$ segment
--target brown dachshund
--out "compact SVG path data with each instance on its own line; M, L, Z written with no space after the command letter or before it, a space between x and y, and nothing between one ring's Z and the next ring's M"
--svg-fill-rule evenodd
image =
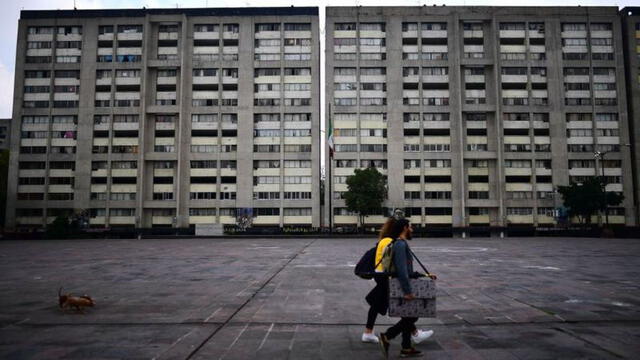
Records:
M78 312L83 312L83 307L92 307L95 305L95 301L87 295L79 296L74 296L70 294L62 294L62 286L59 290L59 307L64 310L68 308L74 307Z

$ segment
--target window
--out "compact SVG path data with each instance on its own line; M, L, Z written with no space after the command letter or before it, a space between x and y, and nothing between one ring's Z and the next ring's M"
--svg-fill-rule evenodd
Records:
M357 160L336 160L336 168L356 168L357 166ZM405 162L407 161L406 159Z
M81 49L82 43L81 41L57 41L56 43L56 47L62 49Z
M27 48L30 49L50 49L51 47L51 42L49 41L28 41L27 44Z
M214 208L189 208L189 216L215 216L216 214L216 209Z
M280 193L278 192L254 192L253 195L253 199L256 200L279 200L280 198Z
M487 191L469 191L468 194L468 198L471 199L489 199L489 192Z
M597 121L618 121L618 114L616 113L597 113L595 119Z
M254 145L253 147L253 151L257 153L276 153L280 152L280 145Z
M112 34L113 34L114 30L114 27L111 25L107 25L103 26L99 26L98 28L98 31L99 35Z
M356 24L354 23L335 23L334 25L334 29L337 31L352 31L356 30Z
M29 71L25 71L25 78L50 78L50 71L46 70L27 70Z
M312 197L311 192L284 192L284 199L293 200L307 200L312 199Z
M423 121L449 121L449 113L424 113L423 116Z
M190 199L193 200L213 200L217 197L215 192L190 192Z
M447 208L441 207L443 208L437 207L426 207L425 210L425 215L430 216L441 216L452 215L452 210L451 208Z
M533 209L532 208L518 207L508 207L507 210L507 215L532 215L533 211Z
M612 29L612 24L610 23L591 23L590 25L591 31L611 31Z
M306 121L311 121L311 114L309 113L287 113L289 114L284 114L284 120L285 122Z
M450 200L451 198L451 192L449 191L427 191L425 192L424 193L424 198L427 199L432 200L436 199L441 200Z
M383 23L359 23L360 30L363 31L377 31L384 32L385 30L385 24Z
M65 78L76 79L80 79L80 71L78 70L56 70L54 74L56 78ZM105 70L109 72L109 77L110 75L110 71L112 70Z
M80 26L62 26L57 28L57 34L61 35L78 34L82 34L82 27Z
M505 22L499 25L500 30L512 30L510 31L517 30L525 30L525 23Z
M284 26L284 30L287 31L311 31L311 24L309 23L285 23Z
M337 67L335 68L334 69L334 75L347 76L355 76L356 74L356 68Z
M27 33L30 34L53 34L53 27L45 26L41 26L37 27L28 27L27 29Z
M564 23L561 25L562 31L562 32L575 31L586 31L586 24L584 23Z
M470 216L489 215L489 208L470 207L469 210L469 214Z
M222 73L223 77L238 78L238 69L236 68L224 68L222 71Z
M365 168L374 167L383 169L387 169L387 160L361 160L361 164L360 162L361 167Z
M284 71L284 75L287 76L310 76L311 74L311 69L309 68L285 68Z
M261 114L254 114L254 123L265 122L276 122L280 121L280 114L276 113L265 113Z
M215 160L193 160L190 162L190 166L192 169L197 168L217 168L217 161Z
M450 152L450 144L425 144L422 149L426 152Z
M115 216L128 217L135 216L135 209L123 208L111 208L109 212L110 217L111 216Z
M224 24L223 27L224 32L237 33L239 33L239 24Z
M118 33L142 33L143 29L142 25L119 25L118 28Z
M443 23L439 22L441 23L422 23L421 25L421 29L424 30L447 30L447 23Z
M312 214L312 209L310 208L285 208L283 209L284 213L284 216L311 216Z
M368 67L363 67L361 68L360 69L360 75L363 76L367 76L386 75L386 68L376 67L372 67L366 68Z
M278 23L264 23L260 24L256 24L255 27L255 32L270 31L280 31L280 24Z

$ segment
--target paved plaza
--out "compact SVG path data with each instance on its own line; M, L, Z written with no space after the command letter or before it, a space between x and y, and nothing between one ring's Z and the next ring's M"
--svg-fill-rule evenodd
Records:
M202 239L38 241L0 241L0 359L280 359L382 359L378 346L360 342L368 308L363 299L374 283L353 276L353 267L362 254L376 242L372 239ZM416 348L425 351L425 359L638 359L640 355L640 240L551 238L443 239L415 239L409 244L432 272L438 275L437 318L418 320L419 328L436 330L434 336ZM98 303L83 314L59 310L56 297L60 286L67 292L91 295ZM380 316L376 332L386 328L396 320ZM398 358L400 338L392 341L391 358Z

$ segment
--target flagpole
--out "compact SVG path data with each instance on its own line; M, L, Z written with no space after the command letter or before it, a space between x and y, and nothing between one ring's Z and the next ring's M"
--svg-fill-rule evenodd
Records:
M332 146L328 140L329 153L328 176L328 185L329 183L328 189L324 190L328 192L329 199L328 197L329 215L329 230L331 234L333 231L333 223L332 194L332 174L333 152ZM329 131L328 135L332 142L333 132L333 127L331 117L331 105L329 104L328 114L329 124Z

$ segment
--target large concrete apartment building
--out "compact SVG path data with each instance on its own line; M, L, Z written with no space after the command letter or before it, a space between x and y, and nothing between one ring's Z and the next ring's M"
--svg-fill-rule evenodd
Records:
M7 119L0 119L0 150L9 150L10 148L10 138L11 120L13 120L9 118Z
M358 167L375 166L388 177L388 209L403 208L414 224L447 227L526 225L553 224L563 201L554 188L604 172L607 191L624 193L626 198L620 206L609 209L609 223L637 225L637 210L634 206L629 126L627 112L621 18L616 7L424 7L328 7L326 11L326 108L334 129L335 157L325 160L332 176L326 202L333 204L324 211L335 227L356 224L357 217L348 212L341 197L346 188L345 179ZM638 122L638 59L637 52L638 16L627 18L627 33L633 36L632 75L635 117ZM368 223L381 223L386 212L370 217Z
M92 227L189 227L199 224L234 224L276 227L353 226L358 218L347 210L341 195L347 190L346 179L357 168L374 166L387 176L389 190L383 213L366 218L369 224L380 224L391 209L402 208L415 225L434 227L545 225L562 221L562 200L555 188L604 173L607 191L624 193L624 203L608 210L610 224L638 225L640 150L640 12L638 8L592 7L422 7L327 7L325 35L321 40L317 8L231 8L23 11L19 22L6 228L41 227L59 215L82 213ZM326 126L334 129L334 158L320 159L320 91L325 91ZM324 89L320 83L320 41L326 42ZM320 207L322 160L327 174L324 209Z
M640 7L625 7L620 12L622 21L622 25L624 58L626 74L627 103L628 107L629 129L632 146L635 150L632 154L632 167L627 169L632 170L634 181L634 200L636 209L640 209Z
M234 224L239 221L262 226L320 226L320 126L320 80L318 8L292 8L164 9L21 11L18 35L8 199L7 228L43 225L58 216L82 211L92 227L188 227L197 224Z

